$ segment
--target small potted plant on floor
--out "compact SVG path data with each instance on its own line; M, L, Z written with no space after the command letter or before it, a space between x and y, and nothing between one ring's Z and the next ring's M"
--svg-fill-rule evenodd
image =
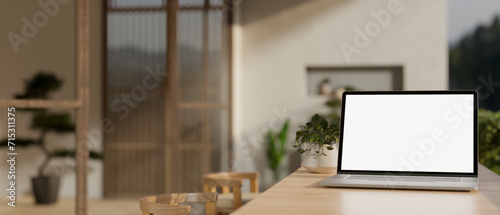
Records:
M295 146L300 153L305 155L302 164L302 166L310 172L319 173L331 173L336 171L337 167L337 162L338 152L336 144L339 137L339 125L335 122L330 123L324 118L317 114L312 117L310 122L307 122L305 126L300 126L300 130L296 132L296 142Z
M287 137L289 125L289 120L287 119L283 125L282 129L277 134L271 130L268 131L267 136L268 147L267 152L270 167L273 172L273 178L277 183L281 178L282 166L282 162L287 152L286 147Z
M75 157L74 150L63 149L59 150L49 150L45 137L49 132L60 133L70 133L75 131L75 126L71 119L70 113L58 112L52 112L46 109L24 109L16 108L16 111L23 111L32 112L33 115L31 124L31 128L41 130L37 139L24 139L16 137L15 143L17 147L21 147L35 145L39 147L45 158L41 165L38 167L37 176L32 178L33 190L37 204L49 204L57 201L59 182L59 175L47 174L46 170L52 158L59 157ZM63 82L51 73L41 72L34 76L31 80L26 81L25 92L14 97L17 99L49 99L49 93L59 89ZM98 159L102 158L102 154L92 151L88 157ZM7 146L8 139L2 141L1 146Z

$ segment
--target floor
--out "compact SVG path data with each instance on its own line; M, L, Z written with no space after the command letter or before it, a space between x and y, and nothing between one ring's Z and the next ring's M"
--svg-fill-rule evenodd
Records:
M15 208L8 206L7 203L6 198L1 198L0 205L0 214L19 215L30 215L34 214L41 215L70 215L75 214L75 199L59 199L57 203L50 205L35 205L33 197L21 197L17 199ZM118 200L112 199L88 199L88 215L114 214L125 215L135 215L142 214L139 208L139 201L132 199L123 199Z

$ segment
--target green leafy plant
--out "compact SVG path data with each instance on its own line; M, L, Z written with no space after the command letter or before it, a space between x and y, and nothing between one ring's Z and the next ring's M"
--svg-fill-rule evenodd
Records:
M20 99L49 99L49 92L59 89L62 84L62 80L58 79L56 76L44 71L42 71L37 74L30 80L25 81L25 91L23 94L19 94L15 95L15 98Z
M267 134L268 150L267 152L270 166L273 172L274 179L279 181L280 173L280 165L286 153L286 148L287 136L289 125L289 120L286 120L281 130L276 134L270 129ZM280 141L278 146L277 141Z
M330 123L324 118L317 114L316 114L311 118L311 122L307 122L305 126L300 126L300 130L296 132L296 143L294 147L302 154L307 152L309 155L326 156L323 146L327 146L327 150L333 150L334 144L338 141L339 135L339 124L335 122Z
M478 115L478 125L479 147L479 162L481 163L494 172L500 175L500 111L495 112L484 109L480 109Z
M37 145L45 155L45 159L38 169L38 176L42 176L51 159L55 157L74 157L75 153L74 150L60 150L50 151L46 146L45 137L48 132L62 133L75 132L75 125L71 121L71 116L67 113L54 113L44 109L22 109L18 108L15 110L28 111L33 113L31 128L40 130L40 133L37 139L25 139L17 138L14 142L17 147L23 147L31 145ZM52 74L45 72L40 72L33 77L32 79L25 82L25 92L22 94L15 95L15 98L20 99L49 99L49 93L58 90L62 84L62 81ZM102 158L102 154L91 150L89 157L92 158L98 159ZM7 146L8 139L1 141L0 146Z

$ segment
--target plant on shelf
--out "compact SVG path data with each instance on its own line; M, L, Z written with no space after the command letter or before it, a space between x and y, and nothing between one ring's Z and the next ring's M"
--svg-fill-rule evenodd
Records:
M339 123L340 121L340 109L342 101L342 93L346 91L353 91L357 90L354 87L350 86L343 86L345 87L340 87L335 90L331 99L326 102L325 105L327 106L330 111L327 116L328 120L335 123Z
M318 90L320 95L330 95L332 93L332 89L329 83L331 81L327 78L323 79L319 85L319 89Z
M33 113L31 128L41 130L37 139L24 139L16 137L15 140L10 140L17 147L22 147L32 145L38 146L44 154L45 158L41 165L38 167L37 176L32 178L34 192L37 203L42 204L52 203L56 201L59 183L58 176L44 174L52 158L59 157L74 157L75 153L74 150L67 150L67 149L51 151L47 148L47 144L45 140L46 135L50 132L61 133L75 132L75 125L71 120L71 116L67 113L58 113L52 112L46 109L33 109L29 108L23 109L17 108L16 111L28 111ZM62 81L52 74L44 72L39 72L32 79L25 82L25 93L20 95L15 95L15 99L49 99L49 94L54 91L58 90L62 84ZM102 154L92 151L89 155L90 158L98 159L102 159ZM2 141L1 146L7 146L9 141L8 138Z
M339 127L338 123L334 122L330 123L324 118L317 114L312 117L310 122L307 122L305 126L300 126L300 130L296 132L296 144L295 146L300 154L306 153L310 155L326 156L324 149L330 150L334 150L334 144L338 141L339 135Z
M289 125L289 120L286 120L281 130L276 134L271 130L268 131L267 135L268 149L267 153L269 161L270 167L272 170L275 181L280 179L281 167L281 163L286 153L286 148L287 136ZM279 144L276 142L279 141Z

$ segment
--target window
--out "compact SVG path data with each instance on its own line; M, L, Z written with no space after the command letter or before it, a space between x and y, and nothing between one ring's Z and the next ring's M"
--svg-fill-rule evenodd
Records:
M203 173L226 170L230 154L231 122L229 48L230 42L228 11L222 1L180 0L177 12L177 26L167 26L168 13L167 2L159 0L108 0L106 13L107 21L106 98L106 115L116 126L115 130L105 135L105 196L110 197L137 196L154 193L202 191L201 178ZM169 33L178 36L173 56L167 54L169 50L168 43ZM176 62L178 67L169 72L168 62Z

